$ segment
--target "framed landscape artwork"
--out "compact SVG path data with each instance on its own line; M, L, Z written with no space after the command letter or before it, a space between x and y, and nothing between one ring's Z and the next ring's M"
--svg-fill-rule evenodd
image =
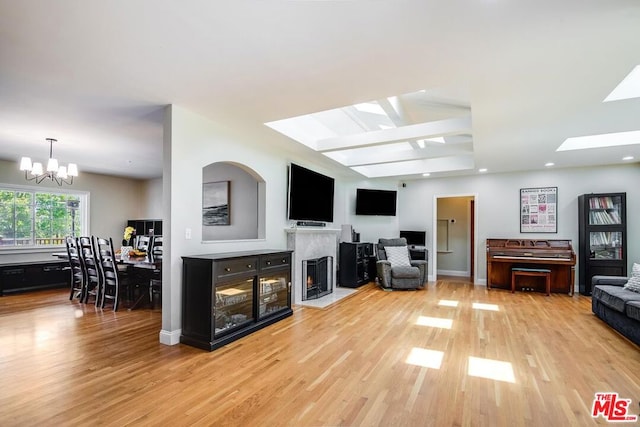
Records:
M230 225L230 205L229 201L230 181L220 181L218 182L209 182L203 183L203 197L202 220L203 226L211 226Z
M542 187L540 188L525 188L520 190L520 233L557 233L557 187Z

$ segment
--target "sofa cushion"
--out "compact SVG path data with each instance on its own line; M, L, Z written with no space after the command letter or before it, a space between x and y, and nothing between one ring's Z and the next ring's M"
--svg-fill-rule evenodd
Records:
M632 268L632 272L627 282L624 286L624 288L632 291L640 293L640 264L634 263Z
M622 287L613 285L597 285L593 290L592 298L595 298L608 307L621 313L625 313L625 304L630 301L640 301L640 293L638 293L627 290Z
M391 274L393 278L401 279L404 278L420 278L420 270L418 267L408 266L401 266L397 267L392 267Z
M393 268L403 266L410 266L410 262L409 257L408 250L407 246L386 246L385 249L387 259L391 264Z
M640 301L631 301L626 304L626 313L628 317L635 320L640 322Z

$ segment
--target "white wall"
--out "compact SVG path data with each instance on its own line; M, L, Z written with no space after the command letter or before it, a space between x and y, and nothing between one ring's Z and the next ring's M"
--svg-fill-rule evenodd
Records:
M459 177L410 181L405 188L400 188L399 201L400 223L432 230L434 197L477 194L476 203L477 226L476 231L476 283L486 283L486 252L485 243L487 238L509 238L513 237L532 238L571 239L576 254L578 250L578 211L577 198L579 194L605 192L627 192L628 237L627 246L629 267L640 260L640 223L637 219L640 211L640 167L637 163L631 164L592 168L554 169L519 173L476 175L471 177ZM519 233L519 192L521 188L554 186L558 187L558 233L552 234ZM433 232L427 232L428 247L433 247ZM432 262L430 263L430 281L435 279Z
M162 195L163 187L163 182L162 178L157 178L144 181L142 181L142 197L143 203L140 204L142 208L137 217L131 219L162 219L163 211L163 193Z

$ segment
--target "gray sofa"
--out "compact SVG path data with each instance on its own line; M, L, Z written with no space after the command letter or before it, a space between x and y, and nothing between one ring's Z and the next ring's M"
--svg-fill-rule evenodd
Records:
M625 277L611 276L594 276L592 279L592 310L595 315L604 321L610 326L636 344L640 346L640 293L624 289L623 285L629 280Z

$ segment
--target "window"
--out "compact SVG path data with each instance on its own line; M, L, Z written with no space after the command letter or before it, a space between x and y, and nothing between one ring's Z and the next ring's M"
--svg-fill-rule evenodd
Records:
M69 235L76 235L85 234L86 224L86 211L88 195L85 193L0 187L0 248L9 248L44 247L64 245L64 238Z

